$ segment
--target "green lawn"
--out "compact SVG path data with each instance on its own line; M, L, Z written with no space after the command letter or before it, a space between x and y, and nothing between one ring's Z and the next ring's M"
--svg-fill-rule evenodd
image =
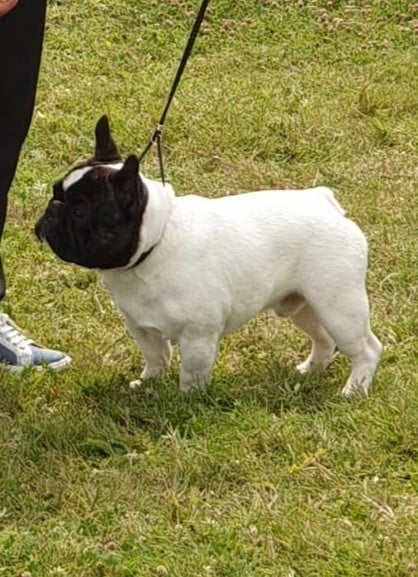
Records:
M212 384L202 393L183 397L177 392L178 361L164 380L143 391L130 392L127 382L138 377L143 361L96 274L61 263L34 238L33 226L49 198L51 183L73 163L92 155L94 122L105 112L110 116L114 134L125 154L142 150L158 120L198 5L185 0L84 0L78 2L51 0L36 114L15 181L2 251L10 285L2 308L42 343L66 350L73 358L73 368L60 374L0 375L0 577L92 576L253 577L398 577L418 572L418 359L417 351L418 5L410 0L287 0L214 0L167 120L164 138L167 174L179 194L195 193L210 196L258 188L327 185L370 239L369 287L373 328L386 347L369 399L343 400L339 394L350 367L340 355L325 373L300 377L293 368L309 351L308 341L289 324L263 315L223 341ZM146 175L158 178L158 163L151 153L142 169Z

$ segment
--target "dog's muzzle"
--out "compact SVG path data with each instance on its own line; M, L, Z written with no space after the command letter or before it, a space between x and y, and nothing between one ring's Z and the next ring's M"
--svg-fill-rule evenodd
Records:
M49 222L53 221L58 219L62 204L60 201L52 200L44 214L38 220L35 225L35 233L40 242L45 242L45 228Z
M45 215L44 215L36 222L35 227L35 232L36 236L40 242L44 242L45 238L44 232L43 232L45 221Z

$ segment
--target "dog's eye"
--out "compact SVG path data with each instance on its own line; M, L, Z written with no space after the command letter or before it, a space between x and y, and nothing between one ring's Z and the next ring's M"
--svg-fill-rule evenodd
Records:
M72 207L72 214L77 218L79 218L83 216L84 212L82 208L80 206L76 205Z

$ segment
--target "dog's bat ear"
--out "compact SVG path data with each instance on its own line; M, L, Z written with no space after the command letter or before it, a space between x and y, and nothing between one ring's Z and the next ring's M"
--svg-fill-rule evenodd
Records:
M133 155L128 156L124 163L124 165L122 168L119 172L119 174L123 172L126 176L133 177L136 182L138 176L139 170L139 161L138 159L135 155L131 154Z
M138 158L134 155L129 155L125 161L121 169L116 172L112 178L112 181L115 187L121 190L131 189L135 184L135 189L139 180L138 176L139 170L139 162Z
M109 123L107 115L103 115L98 121L95 128L95 136L96 140L95 149L95 154L94 159L98 161L107 161L120 160L121 157L111 134Z
M123 167L114 174L111 178L112 183L114 187L115 194L122 208L129 210L137 206L140 196L140 192L142 187L139 175L139 159L134 155L129 155L125 161Z

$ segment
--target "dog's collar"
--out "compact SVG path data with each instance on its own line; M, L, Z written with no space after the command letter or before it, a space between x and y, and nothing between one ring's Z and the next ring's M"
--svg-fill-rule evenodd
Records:
M154 249L156 245L152 245L151 248L141 254L140 255L136 261L131 265L128 267L124 269L126 270L131 270L140 265L151 253Z

